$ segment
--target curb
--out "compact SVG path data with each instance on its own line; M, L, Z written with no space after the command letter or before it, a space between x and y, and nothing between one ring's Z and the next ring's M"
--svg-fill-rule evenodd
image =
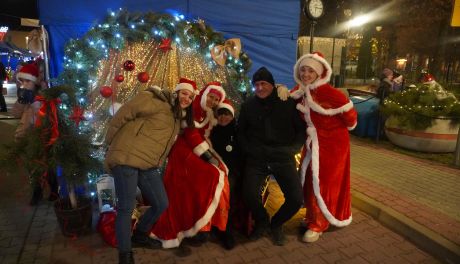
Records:
M405 237L414 244L423 250L431 254L440 260L447 263L460 263L460 246L445 238L433 231L391 208L353 189L352 194L352 205L362 211L368 214L385 226L397 233Z

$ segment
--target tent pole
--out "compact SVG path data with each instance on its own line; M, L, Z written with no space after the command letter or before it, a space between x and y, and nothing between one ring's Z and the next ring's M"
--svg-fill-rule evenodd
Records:
M48 87L51 87L50 81L49 70L48 45L47 47L48 40L47 33L45 28L44 25L41 25L41 29L42 37L41 36L42 41L43 51L43 55L45 63L45 80L47 84Z

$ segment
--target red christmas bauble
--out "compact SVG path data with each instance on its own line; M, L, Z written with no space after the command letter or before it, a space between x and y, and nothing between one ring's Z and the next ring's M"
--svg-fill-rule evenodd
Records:
M118 74L120 75L115 76L115 81L119 82L123 82L124 80L124 76L122 74Z
M123 68L127 71L133 71L135 68L135 64L134 62L130 60L126 60L123 65Z
M109 98L113 93L113 89L109 86L104 86L100 88L100 94L105 98Z
M148 82L149 78L149 76L147 72L140 72L137 76L138 80L142 83L144 83Z

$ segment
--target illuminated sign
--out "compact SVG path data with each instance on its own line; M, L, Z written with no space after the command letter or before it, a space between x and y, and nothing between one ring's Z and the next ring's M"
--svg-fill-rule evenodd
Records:
M3 40L8 30L8 27L6 26L0 26L0 41L4 41Z
M460 0L455 0L452 15L451 26L454 27L460 27Z

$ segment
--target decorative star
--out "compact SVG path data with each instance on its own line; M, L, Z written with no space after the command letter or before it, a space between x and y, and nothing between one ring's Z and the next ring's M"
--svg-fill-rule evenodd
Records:
M159 47L163 52L166 52L172 49L171 44L171 39L169 38L165 38L167 39L163 39L162 38L161 43Z
M74 106L76 107L73 107L73 111L69 118L70 119L74 121L77 127L78 127L80 122L86 120L84 116L83 117L83 112L84 112L82 108L78 106Z

